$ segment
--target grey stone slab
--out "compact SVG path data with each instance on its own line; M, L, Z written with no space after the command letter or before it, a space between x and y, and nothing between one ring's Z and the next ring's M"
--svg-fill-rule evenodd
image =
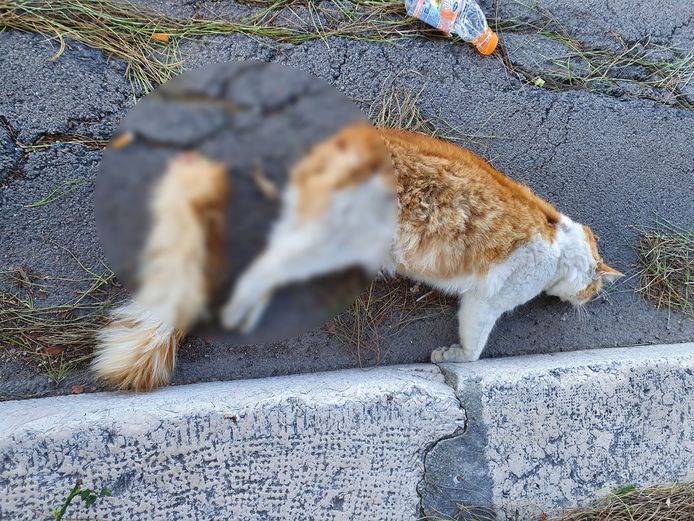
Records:
M119 519L181 519L288 520L417 519L420 508L416 485L424 477L424 450L441 437L455 432L464 422L464 414L452 390L444 382L439 371L430 365L360 371L356 370L261 380L176 387L145 395L105 393L1 403L0 451L4 454L0 465L0 515L3 519L44 518L49 508L59 505L77 479L97 490L107 485L114 495L100 500L87 512L76 504L70 507L69 515Z
M687 481L694 478L694 424L690 421L694 410L694 343L676 345L639 347L486 360L469 364L446 364L442 367L465 409L468 420L465 433L439 441L427 454L425 479L420 486L425 514L468 520L474 512L516 520L539 519L542 512L554 513L588 503L626 484L640 487Z

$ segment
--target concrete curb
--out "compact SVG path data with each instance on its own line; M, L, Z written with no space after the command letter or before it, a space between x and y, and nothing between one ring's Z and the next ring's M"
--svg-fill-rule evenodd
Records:
M100 393L1 403L0 519L44 519L59 504L78 478L96 491L105 485L113 489L113 497L102 499L89 510L90 519L181 519L286 520L409 519L418 517L419 503L416 487L423 474L424 449L464 425L464 415L456 398L435 366L424 365L348 371L266 379L172 387L147 395ZM71 508L74 517L87 512Z
M445 364L441 370L428 364L172 387L147 395L99 393L0 403L0 519L44 519L80 478L90 488L111 487L115 496L101 500L89 511L90 519L383 520L418 519L423 513L434 519L469 519L459 505L507 519L536 519L536 513L581 504L622 484L648 485L694 478L694 343L601 350L483 360L472 364ZM78 508L69 510L72 517L86 514Z
M420 489L426 511L463 519L459 505L463 504L474 512L503 519L539 519L542 512L550 513L584 504L629 483L638 487L694 480L694 343L684 344L610 349L484 360L474 364L446 364L441 367L465 408L469 423L464 433L441 442L428 454L426 464L427 480Z

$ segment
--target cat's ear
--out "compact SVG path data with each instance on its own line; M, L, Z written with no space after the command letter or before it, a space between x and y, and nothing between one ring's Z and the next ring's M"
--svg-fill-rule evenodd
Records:
M601 261L598 263L597 272L604 282L611 283L625 275Z

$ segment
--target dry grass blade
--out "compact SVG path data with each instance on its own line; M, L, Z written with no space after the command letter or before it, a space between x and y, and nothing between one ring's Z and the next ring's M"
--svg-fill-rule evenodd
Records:
M398 0L365 0L353 3L342 1L331 5L315 0L308 0L310 20L299 19L295 24L279 23L277 15L280 10L291 11L294 2L285 0L266 2L254 2L255 6L265 8L243 20L237 21L218 19L181 19L159 13L125 2L110 0L0 0L0 27L39 33L59 41L60 49L56 55L56 59L65 47L64 38L68 37L103 51L127 63L127 74L134 83L146 92L164 82L180 70L181 62L178 51L178 43L181 39L212 35L243 34L253 37L261 37L283 43L302 43L306 41L336 36L373 41L382 41L414 36L421 32L431 32L404 15L404 8Z
M103 274L91 274L84 280L88 285L86 289L64 303L44 307L36 305L36 298L42 296L50 286L46 283L48 277L40 277L21 267L2 272L4 285L0 290L0 344L3 357L17 358L43 368L54 380L60 381L73 366L90 357L95 344L96 333L108 319L108 311L114 303L115 292L114 275L110 270Z
M683 229L663 221L654 229L643 229L638 242L635 247L640 278L638 290L646 299L658 307L682 312L694 317L694 227L688 230Z
M25 206L27 208L36 208L46 206L62 199L62 198L86 184L86 180L75 179L71 179L62 182L49 193L39 200Z
M363 365L368 357L371 363L379 364L382 360L381 341L399 333L406 326L411 323L436 317L449 310L453 302L444 296L434 291L422 290L416 285L403 279L379 279L372 281L368 289L344 312L336 317L328 327L340 337L347 346L354 350L359 366Z
M574 510L557 517L553 521L685 521L694 519L694 483L684 483L665 487L654 487L639 489L628 486L589 507Z

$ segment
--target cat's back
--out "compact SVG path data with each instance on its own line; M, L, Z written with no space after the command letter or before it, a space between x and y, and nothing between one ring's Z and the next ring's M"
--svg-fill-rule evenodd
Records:
M453 191L469 202L476 200L487 203L494 201L499 205L522 205L553 216L557 212L551 205L537 196L527 187L509 178L495 169L483 159L471 151L442 140L418 133L394 129L380 129L380 133L391 155L401 192L411 194L423 188L428 192L433 191L442 194L448 191Z
M529 188L505 176L471 151L425 135L393 129L380 129L380 133L390 153L396 174L400 211L399 219L404 242L418 245L412 255L423 255L423 249L433 249L448 257L454 252L446 272L456 266L464 266L463 272L485 271L491 263L506 257L517 247L539 234L551 241L560 215L554 207L534 194Z

